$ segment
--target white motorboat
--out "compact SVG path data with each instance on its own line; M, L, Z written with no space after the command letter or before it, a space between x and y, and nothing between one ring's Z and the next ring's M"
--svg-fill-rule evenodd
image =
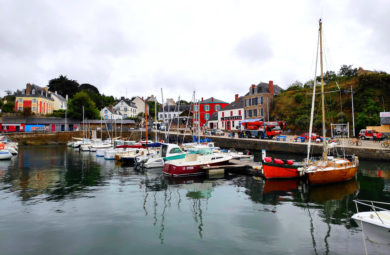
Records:
M178 145L177 144L173 144L165 143L166 144L162 144L160 150L141 157L141 156L137 157L136 160L137 165L139 165L144 168L154 168L163 167L165 162L168 161L172 160L181 159L185 157L186 153L182 151Z
M12 155L17 155L18 153L18 147L17 143L6 143L5 145L5 149L9 151Z
M385 205L389 207L390 203L374 201L360 200L354 200L358 212L351 217L361 228L364 234L368 240L376 244L385 245L387 246L390 245L390 210L381 207ZM370 211L359 212L358 205L362 205L366 207L370 208Z
M224 153L206 153L206 150L202 149L195 153L190 153L186 154L185 158L169 161L164 164L163 173L175 177L195 175L201 175L207 172L202 168L206 166L211 166L224 165L228 163L228 161L232 159L232 156L228 155ZM211 151L210 147L208 151Z
M5 149L1 149L0 152L0 160L8 160L12 158L12 154L9 150Z
M97 143L99 144L94 144L90 146L90 151L93 152L97 152L97 150L103 149L107 149L112 148L112 145L108 143Z

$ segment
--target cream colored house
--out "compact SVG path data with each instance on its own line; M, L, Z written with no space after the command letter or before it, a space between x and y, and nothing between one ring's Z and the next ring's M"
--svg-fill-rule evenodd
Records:
M137 110L136 111L136 116L140 113L144 113L145 111L145 101L141 98L137 96L133 98L131 102L135 104Z
M55 93L51 93L52 99L54 100L53 104L54 108L54 110L67 110L67 98L65 98L58 94L57 91Z

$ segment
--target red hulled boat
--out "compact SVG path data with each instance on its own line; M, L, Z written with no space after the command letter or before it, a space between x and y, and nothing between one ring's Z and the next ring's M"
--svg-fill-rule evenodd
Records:
M265 178L268 179L275 179L294 178L298 178L302 176L302 172L298 170L300 168L304 166L303 163L297 162L290 160L273 159L273 161L271 157L265 157L262 164L262 172Z

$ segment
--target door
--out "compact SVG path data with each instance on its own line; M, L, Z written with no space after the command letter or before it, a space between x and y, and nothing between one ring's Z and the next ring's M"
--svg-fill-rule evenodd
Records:
M229 130L231 129L231 125L230 121L227 121L226 124L226 129Z

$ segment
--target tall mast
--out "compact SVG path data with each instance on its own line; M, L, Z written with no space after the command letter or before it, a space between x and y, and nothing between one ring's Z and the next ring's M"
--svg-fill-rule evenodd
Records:
M156 97L155 106L154 117L154 121L156 126L154 127L156 127L155 132L155 142L157 142L157 118L156 120L157 116L157 104L158 102Z
M323 139L323 160L327 160L327 151L326 136L326 132L325 113L325 108L324 89L323 70L323 60L322 41L322 21L321 18L319 22L320 40L320 56L321 76L321 90L322 110L322 119Z
M146 129L145 127L146 142L146 147L148 144L148 125L147 125L148 123L147 110L148 112L147 107L148 109L147 105L147 101L145 99L145 123L146 123L145 125Z

